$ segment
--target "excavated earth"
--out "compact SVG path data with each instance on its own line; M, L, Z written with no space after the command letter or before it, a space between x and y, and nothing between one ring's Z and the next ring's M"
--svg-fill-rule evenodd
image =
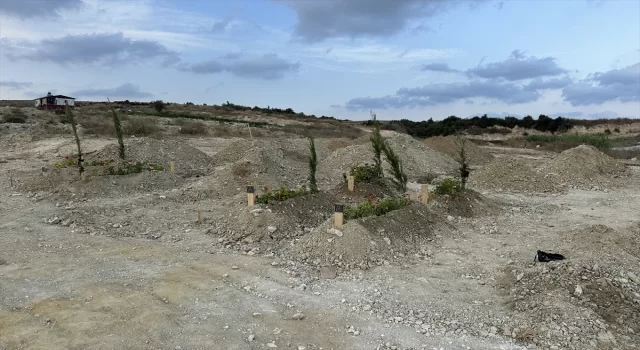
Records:
M132 158L159 163L174 160L176 170L124 175L91 174L81 181L74 168L54 169L53 164L74 153L75 141L67 135L35 136L34 125L0 125L0 324L0 349L521 349L638 349L640 338L640 167L621 168L583 146L549 159L547 154L501 155L474 170L468 190L457 196L435 198L427 206L417 203L381 216L346 221L342 231L333 230L333 203L356 204L372 196L390 196L395 191L372 185L358 185L355 193L346 192L341 174L352 164L369 161L371 155L358 153L357 147L366 147L366 139L317 139L321 191L317 195L247 208L245 186L296 186L306 184L306 140L302 138L275 139L258 137L252 139L176 136L162 140L128 139ZM406 163L411 178L455 175L456 161L404 135L385 133ZM82 135L86 156L111 157L117 149L113 139ZM573 156L602 165L595 176L565 170ZM566 260L546 263L533 261L536 250L564 254ZM574 187L566 174L580 176Z

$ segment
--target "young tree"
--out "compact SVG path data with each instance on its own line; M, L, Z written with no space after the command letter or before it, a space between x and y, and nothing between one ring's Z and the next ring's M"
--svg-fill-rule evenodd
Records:
M65 100L65 114L68 120L70 121L74 135L77 146L78 152L78 162L79 172L81 177L84 171L82 153L80 142L80 140L77 132L76 123L72 112L67 102Z
M470 173L469 164L469 159L468 155L466 151L466 143L469 141L459 132L456 136L456 141L457 155L456 159L459 164L460 179L461 185L461 190L465 190L467 181Z
M377 120L376 114L370 111L371 119L374 129L370 138L372 145L374 153L374 166L376 167L376 171L379 178L383 178L383 172L381 156L383 152L384 146L384 141L380 132L380 124Z
M407 186L408 178L404 172L402 162L398 155L393 151L388 142L384 141L383 146L384 144L383 150L386 159L391 166L391 169L393 177L392 181L398 190L404 192L407 190Z
M309 148L310 152L309 161L309 171L310 191L312 194L318 192L317 182L316 177L317 161L317 157L316 153L315 144L313 137L309 137Z
M116 135L118 140L119 146L119 155L122 160L126 159L125 158L125 146L124 146L122 130L120 119L115 110L111 104L109 98L108 100L113 117Z

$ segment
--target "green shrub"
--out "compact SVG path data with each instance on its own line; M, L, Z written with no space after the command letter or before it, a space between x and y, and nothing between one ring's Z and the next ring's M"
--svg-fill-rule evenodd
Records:
M437 185L434 192L438 195L454 195L462 190L462 187L460 182L454 179L450 178L445 178L441 183Z
M157 100L157 101L152 102L152 104L154 108L157 112L162 112L165 108L166 107L165 103L161 100Z
M621 132L619 128L617 126L615 129L614 127L614 132L619 133Z
M352 177L353 176L356 183L369 183L373 182L379 178L379 172L376 165L363 164L365 165L361 165L353 166L352 167L349 173ZM346 175L345 180L346 182Z
M77 160L73 159L74 158L78 156L64 156L66 157L62 160L58 162L54 163L54 167L57 168L77 167L78 165Z
M135 173L140 173L144 171L164 171L164 167L162 165L150 163L144 163L139 161L135 163L126 162L122 164L117 167L111 166L105 169L104 172L105 175L125 175Z
M606 130L605 128L604 134L606 135L610 135L612 134L611 130L607 128Z
M256 203L267 204L271 201L283 201L288 199L307 195L309 192L306 187L303 186L297 189L293 190L288 189L283 186L276 190L269 190L266 186L262 194L256 196Z
M356 207L345 207L344 214L345 220L354 219L376 215L377 216L383 215L391 211L403 208L409 204L409 201L403 197L390 197L377 202L372 199L366 202L358 204Z

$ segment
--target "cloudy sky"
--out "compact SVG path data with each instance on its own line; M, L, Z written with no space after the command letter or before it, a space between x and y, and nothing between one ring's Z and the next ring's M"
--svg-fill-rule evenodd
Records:
M367 118L371 108L383 119L441 119L447 116L548 114L575 117L640 117L640 2L635 0L523 0L504 1L390 0L248 0L226 1L188 0L1 0L0 5L0 99L24 99L42 96L48 91L87 100L125 99L218 104L228 101L239 104L291 108L305 113L355 119Z

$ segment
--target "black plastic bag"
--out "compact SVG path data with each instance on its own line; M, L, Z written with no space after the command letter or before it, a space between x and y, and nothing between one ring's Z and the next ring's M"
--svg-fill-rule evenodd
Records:
M545 252L537 249L537 253L534 259L534 261L543 262L548 262L553 261L564 260L565 258L562 254L550 253Z

